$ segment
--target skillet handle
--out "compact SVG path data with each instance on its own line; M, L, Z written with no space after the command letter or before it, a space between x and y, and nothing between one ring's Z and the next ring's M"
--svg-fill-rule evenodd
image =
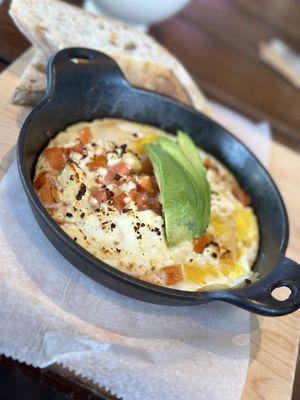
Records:
M69 48L59 51L50 58L47 69L48 80L47 93L48 98L56 95L61 96L70 94L70 88L74 96L74 91L85 97L88 93L91 97L98 96L105 87L113 86L117 86L121 87L125 85L129 85L121 70L113 59L104 54L94 50L85 48Z
M266 316L279 316L288 314L297 310L300 306L300 265L293 261L285 257L283 257L277 265L272 273L263 279L253 283L245 287L230 291L215 292L215 296L212 296L213 298L234 304L249 311ZM275 289L283 286L288 287L291 292L290 296L284 300L277 300L272 295L272 291Z

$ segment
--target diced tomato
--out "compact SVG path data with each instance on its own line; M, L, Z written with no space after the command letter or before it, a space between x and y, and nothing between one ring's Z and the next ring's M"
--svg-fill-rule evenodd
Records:
M162 215L162 206L160 202L158 197L149 197L147 200L147 208L153 210L156 214L161 215Z
M141 159L142 169L143 172L147 175L153 175L153 166L148 155L143 155Z
M165 278L167 286L168 285L172 285L177 283L183 280L183 276L181 266L179 265L172 265L170 266L164 267L163 270L165 274Z
M95 198L98 202L99 204L103 202L106 202L108 199L107 193L105 189L93 188L91 190L90 198L91 197Z
M44 150L44 155L47 161L49 166L53 171L57 172L61 171L65 164L68 156L69 156L69 149L61 147L51 147L53 148L48 148Z
M51 187L51 192L54 199L55 203L59 203L60 201L60 197L59 193L57 189L54 185L49 186Z
M78 143L70 148L71 151L81 154L83 154L84 150L84 145L80 142L78 142Z
M133 189L130 192L130 198L136 203L138 211L151 210L155 212L160 215L162 211L162 208L160 203L158 197L149 197L145 192L141 192L137 190Z
M87 167L88 167L90 171L94 171L101 167L105 167L107 165L107 161L106 156L102 155L99 155L95 157L94 160L88 163L87 162Z
M86 144L91 142L92 140L92 135L91 131L89 127L85 127L81 129L80 134L80 141L82 144Z
M140 190L145 192L150 196L155 196L157 193L157 185L154 176L142 175L138 177L140 178L139 179L138 186Z
M114 205L117 209L117 210L121 211L126 205L125 201L126 195L124 192L119 194L115 193L113 201L114 201Z
M213 238L211 234L205 233L207 234L204 234L195 239L194 238L193 246L193 250L197 253L202 254L206 246L213 241Z
M35 189L41 201L45 207L52 207L55 203L59 203L60 199L58 191L55 185L55 183L53 177L50 173L44 171L44 172L40 173L33 183Z
M249 206L251 203L251 199L249 195L237 184L233 187L232 191L233 195L245 206Z
M148 198L148 196L144 193L142 193L134 189L133 188L130 192L130 196L131 198L136 204L139 211L147 210L148 208L147 202Z
M205 167L213 170L217 172L218 174L219 172L219 170L216 164L208 158L206 158L203 163Z
M128 176L130 172L130 170L128 166L124 163L122 162L118 162L120 163L114 164L114 165L110 167L109 172L114 175L117 174Z
M38 193L40 199L42 203L45 207L53 207L57 202L58 204L60 200L58 191L54 185L52 184L46 183L46 184L42 186Z
M128 166L124 163L122 162L118 162L120 163L115 164L110 167L109 166L108 172L105 179L107 183L108 182L114 182L114 183L118 182L118 179L115 179L118 177L124 175L122 176L127 176L130 174L130 170Z
M36 191L40 190L46 183L50 179L49 174L48 172L44 171L43 171L36 177L33 183L33 185Z

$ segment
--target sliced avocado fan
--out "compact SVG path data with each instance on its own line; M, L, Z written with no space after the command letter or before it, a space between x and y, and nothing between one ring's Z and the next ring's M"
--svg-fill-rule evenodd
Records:
M168 246L174 246L183 241L189 240L202 234L206 229L209 221L210 213L210 188L206 176L206 172L204 167L198 150L189 136L182 132L178 132L178 143L163 137L154 144L146 144L145 148L153 165L154 171L158 184L160 190L165 222L165 233Z

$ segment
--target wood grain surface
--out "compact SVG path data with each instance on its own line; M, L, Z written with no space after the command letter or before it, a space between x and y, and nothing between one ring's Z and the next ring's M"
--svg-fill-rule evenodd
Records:
M251 357L246 384L244 390L242 400L291 400L300 331L300 310L294 314L278 318L257 317L251 314ZM287 255L300 263L300 214L299 203L300 193L299 178L293 171L300 171L300 154L274 141L271 146L270 163L269 168L284 197L291 223L291 235ZM0 103L0 129L1 133L0 148L0 165L2 173L7 168L9 156L18 136L18 120L24 111L21 107L10 104L10 98L20 75L31 55L27 53L0 76L0 86L1 90ZM74 399L111 399L110 394L100 389L92 383L65 370L60 365L55 365L43 370L31 368L11 360L2 359L6 364L32 376L38 377L41 381L46 382Z
M257 49L257 43L278 36L294 49L300 53L300 1L292 0L192 0L186 8L177 16L152 28L150 32L185 64L208 96L243 113L255 120L266 120L271 123L276 139L288 146L288 148L277 142L272 143L270 169L283 194L287 206L291 224L291 236L288 255L299 262L300 249L299 182L300 161L298 152L300 148L300 92L259 60ZM287 400L291 397L300 327L299 312L289 316L275 319L251 317L251 359L247 381L242 400ZM18 130L17 117L23 111L18 107L8 104L14 86L27 61L25 56L7 72L0 76L0 173L5 171L11 157L11 149L15 142ZM74 399L111 399L110 395L89 382L56 366L41 370L1 357L0 362L8 367L18 369L47 383ZM9 0L5 0L0 7L0 71L6 67L29 47L29 43L14 26L7 13ZM300 368L294 390L294 400L300 400ZM81 4L82 0L71 0L75 4Z
M168 21L152 28L151 33L185 64L200 86L208 96L239 111L257 121L266 120L271 124L278 139L299 149L300 129L300 115L298 108L300 101L300 91L266 65L259 59L258 50L258 43L274 37L279 37L300 53L300 2L286 0L281 2L272 0L267 1L268 7L262 0L262 13L259 12L259 0L254 3L250 0L194 0L182 13ZM293 13L295 18L289 22L285 22L285 12L288 16ZM268 15L277 13L277 19Z
M300 1L290 0L191 0L190 4L177 16L152 28L150 32L185 64L208 96L241 112L255 120L267 120L272 126L277 139L289 146L300 150L300 115L298 108L300 101L300 91L261 61L258 54L258 43L278 36L294 49L300 53ZM0 10L0 71L25 50L30 45L13 24L7 13L9 0L4 0ZM74 4L81 5L81 0L69 0Z

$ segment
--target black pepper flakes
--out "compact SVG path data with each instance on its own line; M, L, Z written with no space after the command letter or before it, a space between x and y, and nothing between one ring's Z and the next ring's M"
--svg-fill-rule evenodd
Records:
M120 146L121 150L121 156L125 153L127 148L127 144L123 144Z
M112 190L106 189L105 191L108 199L112 199L114 196L114 192L110 191Z
M138 137L138 134L136 133L132 133L132 136L136 138Z
M76 243L77 241L77 237L74 237L73 239Z
M159 237L161 234L161 232L159 228L157 226L156 228L155 226L154 231Z
M115 227L117 226L113 223L111 223L111 229L117 228Z
M210 255L214 258L217 258L217 253L214 252Z
M84 218L85 214L85 212L82 212L80 215L81 218Z
M79 202L80 201L86 192L86 185L83 183L81 183L80 188L76 196L76 198Z
M66 215L66 217L71 218L73 217L73 214L69 212L67 212Z
M74 175L72 173L69 178L72 182L74 179Z
M122 177L120 174L116 173L114 176L114 180L119 181Z

